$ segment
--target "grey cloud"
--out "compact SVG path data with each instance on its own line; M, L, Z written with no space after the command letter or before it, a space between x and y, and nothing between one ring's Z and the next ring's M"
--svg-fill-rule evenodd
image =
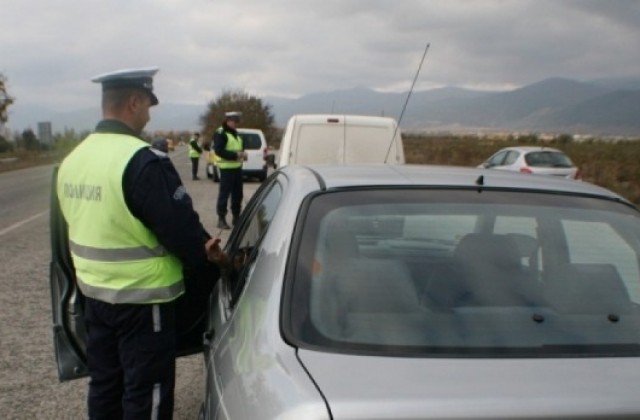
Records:
M419 81L418 88L449 85L512 87L555 76L583 79L635 75L640 64L640 2L620 0L472 0L251 0L241 1L219 0L97 1L56 0L55 4L42 0L25 0L4 5L0 48L1 68L19 101L62 107L79 107L96 103L96 88L88 81L93 75L116 68L159 65L157 89L162 101L207 103L224 89L245 89L252 93L287 96L360 86L383 89L408 89L427 41L432 45Z

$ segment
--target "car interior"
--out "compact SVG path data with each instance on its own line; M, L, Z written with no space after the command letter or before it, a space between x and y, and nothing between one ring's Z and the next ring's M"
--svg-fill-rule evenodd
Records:
M313 331L304 333L312 342L342 349L412 347L465 354L494 353L532 354L536 352L595 351L596 347L637 342L639 338L640 316L637 262L635 251L615 264L599 261L590 255L590 244L568 243L577 239L560 235L561 211L547 209L531 218L538 224L534 229L523 229L521 220L512 217L512 208L502 210L511 217L505 225L498 224L499 212L496 206L496 212L479 214L470 231L452 238L427 238L416 242L415 218L429 219L433 227L431 234L445 221L436 215L403 214L366 216L327 216L315 239L309 290L308 315L310 323L300 323ZM580 234L586 238L609 241L622 249L631 247L615 229L604 229L612 238L590 237L590 222L579 220ZM405 228L405 223L413 227L409 233Z

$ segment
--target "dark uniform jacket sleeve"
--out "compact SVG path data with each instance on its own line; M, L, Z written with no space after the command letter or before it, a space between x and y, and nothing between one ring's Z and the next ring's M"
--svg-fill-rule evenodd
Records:
M204 244L210 237L200 222L199 216L194 210L191 198L184 187L178 174L168 157L158 155L148 148L143 148L132 157L125 171L123 178L123 188L125 200L131 212L147 227L155 234L161 244L170 252L178 257L186 267L198 269L208 264Z
M198 144L197 140L193 139L190 142L191 147L199 153L202 153L203 151L199 144Z

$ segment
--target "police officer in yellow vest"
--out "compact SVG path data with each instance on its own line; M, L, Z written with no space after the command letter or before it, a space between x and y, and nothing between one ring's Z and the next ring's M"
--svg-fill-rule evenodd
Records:
M192 165L192 180L197 180L200 178L197 176L198 170L200 157L203 151L200 142L200 133L196 132L190 140L189 145L189 155Z
M166 155L151 148L140 136L150 117L149 108L159 103L151 85L157 68L118 71L98 76L92 80L102 84L102 101L103 119L92 133L65 158L58 171L57 192L60 207L68 226L69 246L75 269L78 286L85 298L84 312L87 331L87 360L90 377L88 401L89 419L172 418L174 401L176 342L176 301L185 291L184 268L217 271L218 265L225 257L219 246L219 239L212 239L204 229L177 172ZM217 279L217 272L210 277Z
M217 201L216 210L218 217L218 223L217 227L221 229L231 229L226 220L227 209L229 198L231 198L231 202L230 206L232 215L232 222L235 226L240 214L243 196L243 183L242 168L243 162L248 157L244 149L242 140L237 131L237 126L239 125L241 112L227 112L222 126L215 131L213 138L213 145L215 153L219 158L217 165L220 171L220 176L219 193Z

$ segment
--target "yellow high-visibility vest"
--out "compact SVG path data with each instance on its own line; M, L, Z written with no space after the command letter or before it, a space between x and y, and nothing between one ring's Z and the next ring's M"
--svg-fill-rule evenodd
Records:
M226 132L227 140L225 150L229 151L236 152L242 151L243 146L242 143L242 139L239 135L235 137L231 132ZM242 167L242 161L230 160L226 160L218 156L217 166L221 169L234 169ZM218 128L218 132L223 132L223 128Z
M199 153L195 148L194 149L191 143L192 139L189 143L189 157L192 158L199 158L201 155L200 151Z
M132 215L125 202L122 184L123 174L130 159L140 149L149 145L134 136L106 133L94 133L81 142L62 163L58 171L57 194L62 212L69 226L69 243L79 288L88 297L111 303L154 303L172 301L184 293L181 262L160 244L154 234Z

